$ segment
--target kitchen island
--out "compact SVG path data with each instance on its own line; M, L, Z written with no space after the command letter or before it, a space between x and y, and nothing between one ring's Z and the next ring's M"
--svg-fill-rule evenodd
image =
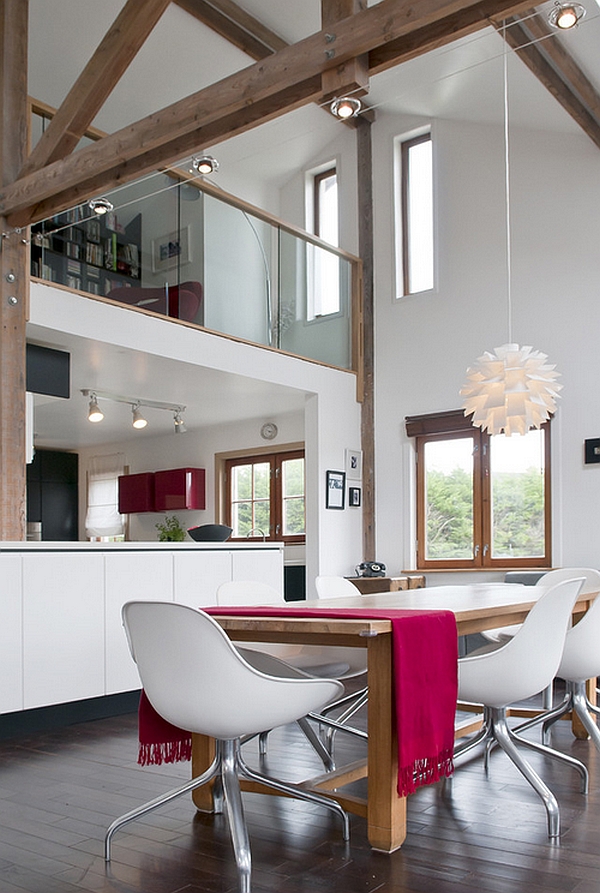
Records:
M198 607L215 605L217 586L228 580L260 580L283 592L283 546L279 543L100 543L78 542L0 542L0 714L105 697L139 689L140 685L136 668L130 656L121 622L121 606L131 598L174 601Z

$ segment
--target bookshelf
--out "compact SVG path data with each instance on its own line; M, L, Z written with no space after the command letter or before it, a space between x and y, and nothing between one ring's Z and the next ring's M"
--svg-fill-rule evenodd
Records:
M103 296L117 286L140 284L141 270L141 214L137 214L127 225L121 225L115 213L111 212L103 216L90 219L88 206L79 206L32 227L31 275L45 280L59 283L76 290Z

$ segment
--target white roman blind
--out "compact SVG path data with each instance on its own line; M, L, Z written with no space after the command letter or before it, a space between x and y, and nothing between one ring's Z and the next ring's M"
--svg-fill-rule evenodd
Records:
M125 530L125 516L118 513L118 476L125 474L126 458L122 452L91 457L88 464L87 507L85 527L87 537L102 537L122 535Z

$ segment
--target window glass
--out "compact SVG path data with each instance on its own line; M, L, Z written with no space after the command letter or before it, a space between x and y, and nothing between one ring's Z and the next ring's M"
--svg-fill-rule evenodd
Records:
M227 486L226 522L233 528L232 538L251 538L300 542L305 539L305 478L303 449L265 455L240 457L226 461L224 469Z
M305 535L305 511L304 488L304 458L297 458L283 461L281 466L282 486L282 507L283 513L282 524L284 536Z
M433 155L431 134L426 134L402 142L400 154L400 212L397 216L399 228L397 259L399 269L398 286L402 296L432 289L434 285L434 222L433 199Z
M471 559L473 554L473 441L471 437L438 441L432 440L424 445L426 534L425 553L428 560L456 559Z
M494 558L519 558L544 555L545 529L544 473L545 469L544 448L544 431L533 430L524 436L510 436L498 435L491 438L490 449L490 472L492 539L492 554Z

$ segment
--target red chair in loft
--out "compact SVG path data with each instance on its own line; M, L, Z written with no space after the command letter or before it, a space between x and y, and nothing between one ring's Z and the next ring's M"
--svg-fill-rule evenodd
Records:
M196 281L187 281L176 285L160 287L147 287L127 286L112 288L106 296L111 299L121 303L136 306L178 319L203 325L204 316L203 299L203 288L201 283Z

